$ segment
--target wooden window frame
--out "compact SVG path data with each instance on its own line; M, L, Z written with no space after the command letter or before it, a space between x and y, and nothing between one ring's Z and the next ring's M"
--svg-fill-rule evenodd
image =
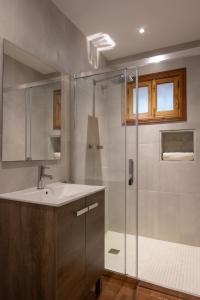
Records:
M56 130L60 130L61 128L61 91L60 89L58 90L54 90L53 93L53 129Z
M149 112L145 113L139 114L138 119L138 124L161 123L170 122L187 121L186 94L186 68L181 68L183 69L179 69L168 71L139 76L139 80L138 87L148 86L149 104ZM164 83L174 83L174 110L168 111L161 111L157 112L157 85L161 84ZM133 90L135 87L135 83L127 83L127 104L126 125L135 125L135 116L133 113Z

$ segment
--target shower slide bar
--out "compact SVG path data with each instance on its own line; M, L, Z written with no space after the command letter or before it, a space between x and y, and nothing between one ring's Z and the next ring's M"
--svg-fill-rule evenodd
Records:
M97 72L93 71L87 72L83 72L76 74L74 74L74 79L88 78L91 77L99 75L109 74L115 72L122 72L126 70L138 70L138 67L136 66L129 66L131 67L126 67L118 69L102 69L101 71Z

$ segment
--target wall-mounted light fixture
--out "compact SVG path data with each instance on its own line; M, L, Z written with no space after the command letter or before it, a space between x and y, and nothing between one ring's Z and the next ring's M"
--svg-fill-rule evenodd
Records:
M165 55L159 55L155 56L148 58L148 63L158 63L167 59L167 56Z
M116 44L108 34L104 33L97 33L86 37L87 42L87 46L89 63L94 66L94 67L96 70L99 66L99 62L100 52L107 51L113 49L116 45Z

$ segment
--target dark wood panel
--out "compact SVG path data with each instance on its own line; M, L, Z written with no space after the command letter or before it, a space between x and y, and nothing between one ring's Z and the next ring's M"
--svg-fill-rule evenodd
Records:
M58 274L57 281L57 300L83 300L86 292L85 285L86 270L85 251L85 222L86 214L77 217L75 213L85 207L85 198L77 201L59 208L57 214L57 270Z
M160 299L158 300L165 299L173 299L196 300L200 300L200 297L195 296L181 292L159 286L139 280L128 276L111 271L107 270L104 271L104 276L103 278L115 279L120 281L124 281L131 284L135 291L138 287L138 296L139 300L148 300L149 298L154 299Z
M54 210L51 208L38 205L30 205L9 201L5 201L1 200L0 205L0 263L1 267L0 278L0 299L13 300L51 300L55 299L55 275L54 226Z
M96 203L99 205L87 213L86 220L86 248L87 270L87 283L88 287L92 286L97 279L103 274L104 268L104 248L105 228L104 224L105 222L104 218L105 212L104 213L105 208L104 199L104 191L95 194L87 197L86 204L87 207Z
M96 298L95 294L91 292L89 296L88 294L87 300L97 300L95 299L102 300L132 300L136 299L136 289L134 285L130 282L126 280L118 279L110 277L104 276L102 278L102 292L99 298Z
M132 278L126 277L128 276L118 274L114 272L106 272L106 275L102 276L102 292L100 297L96 298L95 294L91 292L88 296L87 300L132 300L136 299L137 300L168 300L168 299L172 300L185 299L195 300L199 300L200 298L190 295L186 295L186 298L184 293L181 293L153 285L148 283L140 282ZM145 288L139 285L137 289L137 284L144 284L150 288ZM152 290L152 287L156 288L158 290ZM174 295L170 295L171 291Z
M100 277L103 272L104 266L104 191L89 197L78 200L70 204L56 208L40 205L29 204L15 201L3 200L0 201L0 294L0 299L10 300L84 300L90 289ZM83 215L77 216L76 212L94 203L98 202L98 207Z
M137 291L137 300L181 300L181 298L170 295L153 290L145 288L138 286Z
M113 271L105 269L104 272L104 277L110 278L117 279L121 281L124 281L128 282L136 289L139 283L139 280L135 278L131 277L127 276L129 275L120 274L122 273L117 273Z
M181 292L167 288L156 285L142 281L139 281L138 286L141 287L151 290L156 291L164 295L167 295L186 300L200 300L200 297L195 296Z
M20 262L18 258L22 256L20 255L21 245L21 241L19 240L20 232L20 211L18 207L11 206L7 203L2 201L0 204L0 269L0 299L6 299L11 300L16 298L18 299L22 299L22 287L20 277L18 277L18 271L21 267Z

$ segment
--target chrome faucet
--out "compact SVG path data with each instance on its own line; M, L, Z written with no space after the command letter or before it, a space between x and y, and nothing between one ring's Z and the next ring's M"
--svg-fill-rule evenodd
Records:
M43 166L39 166L38 171L38 178L37 189L44 189L45 187L45 181L44 179L46 178L53 179L53 176L51 175L45 174L45 169L50 169L49 167Z

